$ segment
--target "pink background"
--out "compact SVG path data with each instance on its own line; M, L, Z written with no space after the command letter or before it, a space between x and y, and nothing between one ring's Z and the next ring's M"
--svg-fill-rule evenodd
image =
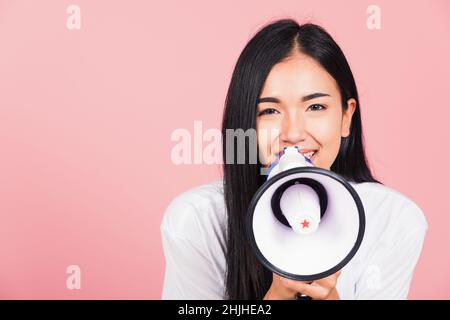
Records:
M225 95L236 59L250 37L262 26L273 19L289 17L319 23L331 33L346 53L359 87L368 155L377 177L414 200L425 212L430 228L410 293L410 298L450 298L450 209L448 189L450 154L449 147L450 37L450 6L448 1L346 1L344 6L335 1L99 1L76 0L16 1L0 0L0 298L60 298L65 299L160 298L164 268L159 228L164 209L174 196L187 189L220 177L220 167L212 165L174 165L170 158L172 130L185 127L193 134L194 120L202 120L204 129L219 128ZM72 264L81 266L81 290L67 290L66 285L66 267ZM74 3L81 7L81 30L68 31L66 7ZM366 9L371 3L381 7L381 30L368 30Z

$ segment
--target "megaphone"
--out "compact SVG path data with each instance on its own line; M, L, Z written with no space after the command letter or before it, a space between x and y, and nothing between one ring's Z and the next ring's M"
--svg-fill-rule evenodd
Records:
M362 203L356 191L343 177L329 170L315 167L312 162L299 151L298 147L287 147L269 168L268 178L254 195L247 212L246 221L246 230L250 246L261 263L271 271L283 277L295 280L310 281L326 277L339 271L353 258L360 246L364 235L365 225L365 215Z

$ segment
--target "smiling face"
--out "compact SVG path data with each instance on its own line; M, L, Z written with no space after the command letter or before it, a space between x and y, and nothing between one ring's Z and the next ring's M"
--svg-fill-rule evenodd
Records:
M266 166L275 160L284 147L293 146L298 146L301 152L309 157L313 151L312 160L314 166L329 169L336 158L340 147L341 137L348 137L352 116L356 106L356 102L353 98L347 101L347 111L342 108L341 97L337 83L329 73L314 59L295 50L295 53L288 58L273 66L265 82L259 98L256 112L259 155L261 163Z

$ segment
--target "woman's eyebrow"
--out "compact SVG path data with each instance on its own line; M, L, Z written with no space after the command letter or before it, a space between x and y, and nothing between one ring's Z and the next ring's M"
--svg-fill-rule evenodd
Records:
M326 96L330 97L330 95L329 94L317 92L318 93L313 93L305 96L303 97L302 98L302 102L306 102L306 101L320 97L322 97Z
M319 97L330 96L329 94L317 92L315 93L309 94L307 95L302 97L301 101L304 102L305 102L309 100L314 99ZM271 102L272 103L280 103L280 101L278 98L272 97L261 97L263 98L258 98L257 103Z

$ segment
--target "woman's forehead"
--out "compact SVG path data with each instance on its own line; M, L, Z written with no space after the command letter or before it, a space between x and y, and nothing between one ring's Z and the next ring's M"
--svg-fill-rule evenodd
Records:
M288 59L273 66L264 84L262 92L265 95L276 96L280 97L287 96L303 96L315 92L321 92L333 95L339 93L337 85L333 77L315 60L305 55L297 55Z

